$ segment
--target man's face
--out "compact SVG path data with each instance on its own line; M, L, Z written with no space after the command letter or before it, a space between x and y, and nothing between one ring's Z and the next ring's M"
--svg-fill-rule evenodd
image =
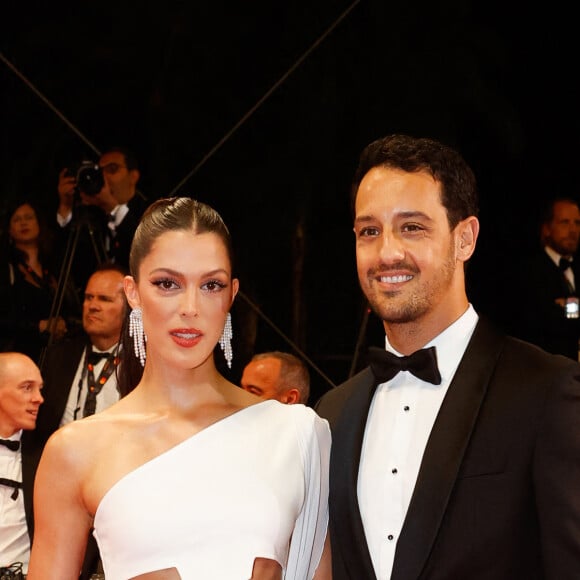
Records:
M580 209L576 204L565 201L559 201L554 204L553 213L553 219L548 224L544 224L543 229L543 239L546 244L560 254L565 256L569 256L575 253L578 248L580 232Z
M21 429L30 430L36 428L36 420L39 407L44 400L41 393L43 382L40 372L36 364L28 357L19 353L1 353L0 358L0 436L4 438L9 437Z
M361 287L374 311L387 323L406 323L429 317L439 326L449 324L457 315L457 310L464 299L463 268L458 266L457 257L463 221L451 232L446 211L442 204L439 184L426 172L411 173L376 166L367 173L359 186L355 206L355 224L357 270Z
M140 176L139 171L135 169L131 170L127 168L125 159L123 154L119 152L110 152L102 155L99 161L99 166L101 167L105 181L108 185L112 194L119 204L127 203L134 195L136 190L136 185Z
M241 387L245 390L263 399L279 399L278 385L281 365L281 361L275 358L265 358L263 359L249 362L244 369L241 381Z
M92 342L104 350L118 342L123 324L125 309L125 303L123 287L124 276L119 272L112 270L103 270L95 273L90 277L86 287L83 305L83 327L89 336Z

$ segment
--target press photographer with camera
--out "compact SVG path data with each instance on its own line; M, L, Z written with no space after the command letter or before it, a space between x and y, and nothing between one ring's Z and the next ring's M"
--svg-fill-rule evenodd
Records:
M77 166L62 169L59 175L58 188L59 201L56 218L61 233L60 237L63 253L67 243L71 245L68 238L76 233L77 242L72 249L73 256L71 274L80 293L85 286L89 276L102 261L108 260L127 268L131 241L140 218L148 205L147 198L136 188L140 178L140 173L135 155L126 148L116 146L107 149L96 163L86 159Z

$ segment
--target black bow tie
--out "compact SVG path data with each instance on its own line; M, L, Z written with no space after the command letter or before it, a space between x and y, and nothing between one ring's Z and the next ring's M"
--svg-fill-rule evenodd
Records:
M88 355L88 363L93 365L93 366L97 364L101 359L114 359L114 354L106 352L102 352L90 351Z
M435 347L419 350L408 356L399 357L383 349L375 347L370 347L368 354L369 363L372 371L379 385L393 378L399 371L406 370L410 372L420 379L427 382L437 385L441 384L441 377L438 368Z
M563 257L561 257L559 261L559 267L562 272L565 272L567 269L572 267L572 261L567 259Z
M20 445L20 441L16 440L2 439L0 439L0 445L2 445L13 451L17 451L19 449Z

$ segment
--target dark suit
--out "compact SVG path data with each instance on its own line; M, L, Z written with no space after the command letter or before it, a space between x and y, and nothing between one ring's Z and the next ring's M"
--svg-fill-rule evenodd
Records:
M131 244L137 227L142 216L145 210L148 206L148 201L139 191L133 197L127 204L129 210L121 222L115 229L115 234L111 237L109 255L110 259L128 269L129 267L129 256Z
M47 349L43 365L41 371L44 382L43 394L44 402L40 407L35 430L30 432L29 437L31 441L32 454L37 455L53 432L59 428L61 419L65 410L71 387L76 389L77 385L73 385L74 378L88 342L87 338L56 343ZM88 580L92 574L96 572L99 560L98 548L94 537L90 533L88 541L80 580ZM25 466L23 457L23 479Z
M34 436L44 444L50 435L59 428L61 420L65 410L71 388L76 388L73 381L79 365L84 354L85 349L89 343L85 335L76 340L69 340L52 345L47 349L41 372L44 381L43 396L45 400L39 409Z
M42 448L33 436L33 431L23 431L21 439L22 479L23 488L22 490L24 501L25 513L28 530L31 542L34 534L33 502L33 496L34 480L42 450Z
M488 322L480 319L442 404L430 435L395 554L392 580L490 580L579 579L580 572L580 366L565 357L550 355L530 344L503 335ZM330 472L330 525L334 580L371 580L375 578L357 501L357 478L366 419L374 388L374 378L368 368L321 398L315 409L330 422L333 436Z
M576 360L578 359L578 341L580 337L580 319L567 319L563 308L554 301L557 299L579 294L569 288L563 273L542 248L536 254L524 260L516 271L516 280L511 286L513 293L506 302L506 318L510 321L507 327L510 334L538 345L549 352L565 355ZM573 269L576 288L580 288L580 264L578 260L573 260Z

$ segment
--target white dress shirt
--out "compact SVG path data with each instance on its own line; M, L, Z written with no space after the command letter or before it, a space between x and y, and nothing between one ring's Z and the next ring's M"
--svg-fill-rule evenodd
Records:
M66 424L83 417L83 411L88 391L86 360L86 350L81 358L69 392L69 396L67 402L60 424L61 427ZM102 411L118 401L120 397L117 386L116 373L114 370L96 397L96 413ZM106 359L102 359L94 365L94 375L96 381L105 365ZM107 352L111 353L115 351L117 345L115 345L107 351L100 351L93 347L92 351L99 352Z
M357 489L359 504L366 538L375 572L378 580L388 580L391 576L396 546L406 515L417 478L427 441L445 395L477 323L478 315L470 304L465 314L424 347L435 346L439 370L442 378L441 385L435 385L422 381L407 371L401 371L391 380L378 386L370 407L363 442ZM386 338L386 349L401 357L390 345Z
M23 573L27 573L30 556L30 540L26 520L24 502L22 489L19 489L16 499L13 498L14 488L0 484L0 567L7 567L16 562L23 562ZM0 477L22 483L22 462L20 450L13 451L4 446L0 445ZM8 439L20 441L22 430Z

